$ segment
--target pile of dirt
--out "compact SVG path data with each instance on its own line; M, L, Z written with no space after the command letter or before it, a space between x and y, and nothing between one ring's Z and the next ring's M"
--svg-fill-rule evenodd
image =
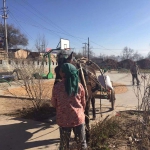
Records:
M115 89L115 94L121 94L127 92L128 90L127 86L120 83L113 83L114 91Z

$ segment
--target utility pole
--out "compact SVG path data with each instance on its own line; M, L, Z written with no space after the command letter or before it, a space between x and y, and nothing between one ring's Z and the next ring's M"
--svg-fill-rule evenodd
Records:
M82 54L84 57L85 52L84 54L85 50L85 47L81 47L83 48Z
M85 44L85 53L86 53L86 55L88 57L88 60L89 60L89 53L90 53L90 48L89 48L89 37L88 37L88 43L82 43ZM87 47L86 46L87 45ZM88 48L88 49L87 49Z
M88 61L89 59L89 51L90 53L89 46L89 36L88 39Z
M85 54L84 52L86 58L87 54L87 46L86 48L87 43L82 43L86 45L84 46Z
M7 34L7 24L6 19L8 18L7 15L6 1L7 0L3 0L3 13L2 17L4 20L5 36L5 48L7 55L7 59L8 57L8 47Z

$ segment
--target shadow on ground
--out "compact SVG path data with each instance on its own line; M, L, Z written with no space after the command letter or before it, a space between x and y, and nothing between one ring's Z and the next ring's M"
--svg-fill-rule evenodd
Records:
M101 109L97 107L96 110L96 118L99 118L99 114L100 116L104 114L105 116L105 114L110 113L111 115L111 111L113 113L112 109L109 107L102 107ZM92 115L92 110L90 108L90 112ZM89 119L92 120L96 120L93 118Z
M59 139L49 139L43 140L41 137L47 135L48 135L56 130L53 126L48 123L43 123L35 121L27 120L17 118L13 119L15 123L13 124L9 124L1 125L0 128L0 149L3 150L21 150L25 149L34 148L41 146L48 147L48 145L55 143L58 143ZM50 129L51 127L51 130L44 132L46 134L39 134L39 136L38 137L34 138L33 135L43 130ZM38 141L34 141L37 139L35 138L38 138ZM32 131L32 132L27 131L29 130ZM53 127L55 129L52 129ZM10 121L12 120L7 120ZM40 136L40 140L39 139ZM32 137L32 141L31 139Z

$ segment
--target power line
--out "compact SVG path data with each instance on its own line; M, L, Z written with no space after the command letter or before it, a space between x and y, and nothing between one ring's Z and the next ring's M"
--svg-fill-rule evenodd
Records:
M70 34L63 29L57 25L47 17L40 12L36 9L34 8L36 7L34 7L24 0L22 1L33 10L39 14L40 15L34 14L36 13L31 12L31 10L26 8L25 6L20 3L17 4L19 4L23 7L28 10L33 14L44 21L44 22L49 23L47 20L49 20L54 27L62 31L65 31L63 32L62 32L51 30L47 28L40 24L41 28L42 28L51 32L55 33L55 35L59 36L60 38L60 35L56 34L57 33L58 33L62 34L67 35L76 39L81 42L84 42L78 39L87 40L85 38L77 37ZM112 51L112 49L105 48L105 47L101 45L96 43L97 42L89 41L103 48L103 50L108 50ZM32 26L39 27L37 25L33 25L32 23ZM15 0L14 0L15 2L17 1Z
M46 16L44 15L40 12L34 7L27 2L25 0L24 3L28 5L31 9L38 13L39 15L38 15L34 13L33 14L44 21L45 22L49 24L48 19L52 25L56 28L57 26L58 29L63 31L62 35L63 34L65 34L73 38L74 38L80 42L84 42L79 39L83 39L86 40L83 38L77 37L73 35L72 35L60 27L52 21ZM22 4L19 5L21 5L25 8ZM43 17L38 16L41 15ZM31 12L30 9L29 11Z
M36 11L39 15L43 16L45 17L38 17L45 21L46 23L48 19L55 28L57 27L59 30L65 31L63 32L67 33L65 34L74 38L78 38L74 36L69 33L63 29L51 20L46 16L44 15L34 7L27 2L28 1L23 0L24 4L25 3L31 8ZM45 19L43 19L43 18L44 18ZM48 23L49 23L49 22L48 21Z
M38 16L34 13L29 9L28 9L21 4L20 3L21 6L25 8L25 9L29 11L36 16ZM60 35L59 35L55 33L53 33L53 30L48 30L52 32L51 33L55 34L56 35L60 38L61 38ZM38 22L34 20L34 22L35 22L41 26L41 27L46 28ZM29 18L31 17L29 16L25 15ZM13 7L15 8L14 5ZM21 12L21 11L20 10L20 12ZM23 13L22 12L22 14L23 14ZM33 19L32 18L32 20L33 20Z
M103 48L104 49L108 49L106 48L105 47L101 45L96 43L96 42L90 40L90 42L91 42Z
M94 49L107 50L115 50L115 51L119 50L123 50L125 48L120 49L122 48L118 49L115 49L111 48L107 49L97 48L91 48ZM143 50L147 50L145 49L132 49L135 50L140 50L138 51Z
M48 23L50 23L46 21L49 20L56 29L57 26L58 29L63 31L66 33L62 33L60 34L64 34L74 38L81 42L84 42L79 39L86 40L85 38L77 37L70 34L63 29L57 25L52 21L40 12L36 9L34 8L36 7L34 7L27 2L23 0L23 2L27 5L33 10L35 11L42 16L43 17L41 17L34 13L33 14L44 21ZM58 31L54 31L44 27L44 29L54 32L60 33ZM24 7L25 6L19 3L21 5L25 8L26 10L27 8ZM31 13L31 10L27 9L30 11ZM93 43L95 43L94 41ZM45 19L46 18L48 19Z
M27 1L23 0L23 1L27 6L29 6L31 9L33 9L34 11L37 12L39 15L44 16L44 17L40 17L40 16L38 16L41 19L44 20L45 22L47 22L47 20L49 20L54 28L57 28L63 31L66 32L65 30L60 27L47 17L45 16L39 11L37 9L28 3ZM45 17L47 20L44 19ZM36 15L37 16L37 15ZM49 23L49 22L48 22Z
M57 35L59 38L60 36L57 34L56 33L66 34L61 32L55 31L54 30L51 30L43 26L41 24L35 21L33 22L37 24L32 24L32 22L29 22L30 23L21 20L21 21L17 19L17 22L23 22L24 24L30 25L38 28L44 29L44 30L49 31L51 33L54 32L56 36ZM11 10L11 14L14 16ZM24 14L20 10L20 13ZM24 15L29 18L27 15ZM14 10L16 10L14 6ZM28 20L29 21L29 19ZM32 20L33 21L33 19ZM55 33L55 32L57 32ZM39 25L38 24L39 24Z
M19 24L18 20L15 18L13 14L9 11L9 12L12 17L16 22L16 24L18 24L23 31L33 40L34 40L32 36L29 34L28 35L28 31L27 33L22 26L20 25L22 24Z
M99 46L102 47L102 48L92 48L92 49L101 49L101 50L108 50L112 52L113 49L109 49L99 44L98 44L96 42L90 40L90 42L91 42ZM103 49L102 49L103 48Z

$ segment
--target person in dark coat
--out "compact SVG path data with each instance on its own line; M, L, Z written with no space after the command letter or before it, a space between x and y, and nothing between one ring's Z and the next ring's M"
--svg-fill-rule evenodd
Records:
M67 57L67 53L63 51L62 52L64 53L60 53L56 56L58 57L57 63L58 61L58 66L56 66L54 70L56 75L54 85L61 81L62 79L62 78L59 73L60 71L61 66L65 63L71 63L73 56L73 52L68 56Z
M137 84L138 86L140 82L138 78L138 75L140 75L139 69L138 65L134 62L135 63L131 66L130 71L132 75L132 83L134 86L134 80L136 79Z

